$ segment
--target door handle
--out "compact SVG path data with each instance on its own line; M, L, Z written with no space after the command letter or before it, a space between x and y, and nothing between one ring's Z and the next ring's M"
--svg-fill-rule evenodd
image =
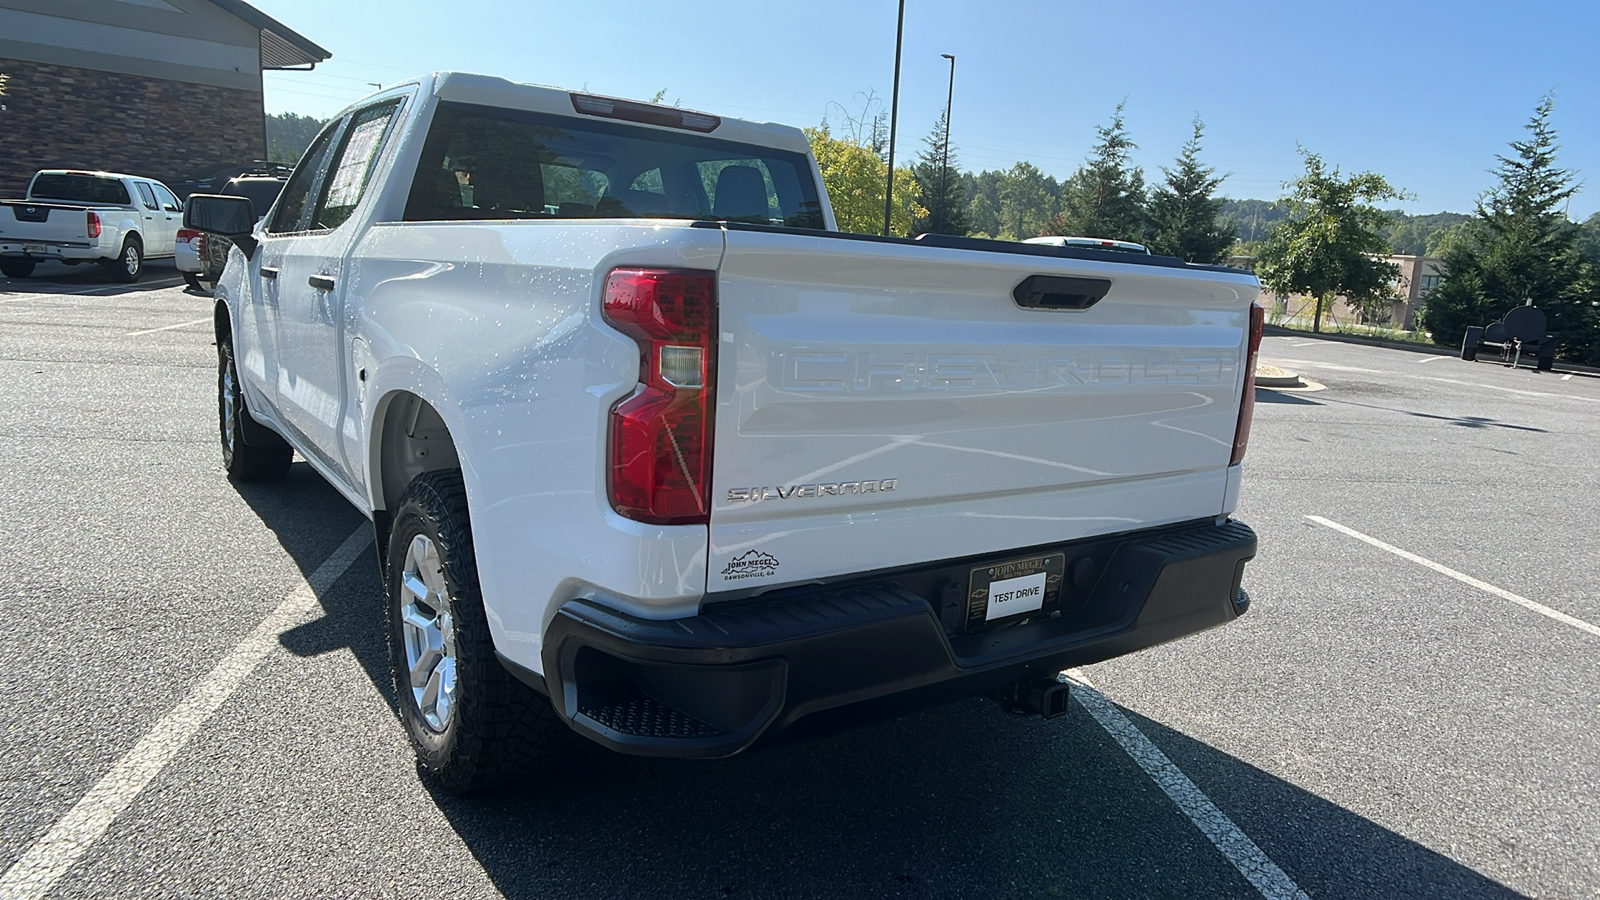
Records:
M308 277L308 285L319 290L328 291L334 290L336 282L334 278L330 276L318 274L314 274Z
M262 266L259 270L260 276L265 279L274 280L278 277L279 269L275 267Z

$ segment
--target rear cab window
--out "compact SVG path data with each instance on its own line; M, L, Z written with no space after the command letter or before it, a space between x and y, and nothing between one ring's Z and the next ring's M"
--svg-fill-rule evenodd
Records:
M129 206L133 203L123 182L119 179L89 174L66 173L62 174L41 174L36 176L28 191L29 199L72 203Z
M441 101L425 141L403 216L405 221L525 219L628 218L716 219L815 229L824 228L821 203L805 154L716 139L710 136L628 124Z

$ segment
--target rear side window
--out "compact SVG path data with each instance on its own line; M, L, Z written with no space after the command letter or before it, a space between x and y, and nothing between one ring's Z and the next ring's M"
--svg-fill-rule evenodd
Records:
M614 122L444 102L439 105L423 148L404 214L405 220L627 218L721 219L819 229L825 226L809 163L803 154L720 140L708 136Z
M399 104L397 100L356 112L345 134L336 160L322 189L322 197L313 220L314 229L334 229L348 220L362 196L389 125Z
M119 205L126 206L132 203L126 187L119 179L83 174L48 174L37 176L30 187L29 195L32 199L70 203Z
M323 168L337 127L335 123L327 127L304 154L284 189L283 202L279 204L267 231L275 234L290 233L307 229L304 222L314 180Z
M146 209L153 210L158 209L158 204L151 188L148 184L141 182L136 182L135 186L140 196L143 205Z

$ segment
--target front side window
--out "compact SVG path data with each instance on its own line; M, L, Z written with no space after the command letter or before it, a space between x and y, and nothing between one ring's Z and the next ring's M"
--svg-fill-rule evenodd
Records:
M337 121L328 126L305 153L285 187L282 199L267 229L268 233L281 234L307 230L308 201L315 179L324 167L337 127Z
M370 177L373 164L383 144L383 138L399 104L397 100L363 110L355 114L345 134L338 156L323 187L322 199L313 218L313 229L333 229L346 222L359 202Z
M168 212L177 212L181 211L181 204L172 192L164 186L157 184L152 186L159 202L162 210Z
M819 229L824 226L817 189L805 154L725 141L703 135L609 121L443 102L434 116L413 181L404 220L628 218L716 219Z

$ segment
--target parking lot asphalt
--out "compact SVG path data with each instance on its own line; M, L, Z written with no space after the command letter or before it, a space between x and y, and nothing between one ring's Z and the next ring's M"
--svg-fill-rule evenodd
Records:
M382 591L362 517L302 462L281 486L232 486L217 458L210 299L175 286L177 273L153 265L142 284L110 285L97 270L0 281L0 646L9 664L0 691L0 896L1033 897L1045 896L1588 897L1600 894L1600 636L1573 624L1600 625L1600 381L1295 337L1267 338L1264 361L1302 373L1321 390L1260 391L1239 516L1259 531L1262 551L1245 575L1253 607L1237 624L1072 674L1085 683L1064 722L1013 718L981 699L716 762L674 762L586 753L563 774L502 797L455 799L419 777L393 709L379 623ZM222 672L239 676L187 733L172 730ZM258 633L261 659L229 669ZM358 555L347 569L324 564L341 547Z

